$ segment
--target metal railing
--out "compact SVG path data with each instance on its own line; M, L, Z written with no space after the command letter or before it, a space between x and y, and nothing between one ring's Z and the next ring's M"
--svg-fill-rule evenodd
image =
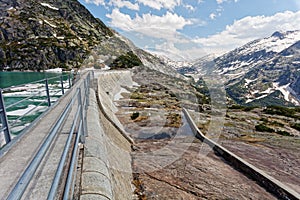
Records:
M33 82L2 89L0 87L0 136L4 137L4 142L3 146L9 143L12 138L12 134L18 134L22 132L31 122L41 114L57 100L60 96L64 95L65 91L71 88L72 84L73 74L66 74ZM5 98L16 99L16 101L11 103L5 102ZM23 113L19 114L14 114L18 108L23 108ZM1 149L1 143L0 146Z
M83 80L78 81L72 90L75 90L72 95L70 100L47 136L43 143L15 186L8 196L7 200L21 199L21 198L30 182L35 174L44 157L51 148L50 147L59 133L63 129L65 121L67 120L72 123L70 130L68 132L68 137L66 141L64 149L57 167L56 172L49 191L47 199L52 200L57 198L59 188L64 188L63 196L58 198L63 200L72 199L76 177L76 173L79 151L78 146L80 142L84 144L84 139L87 135L87 129L86 112L89 100L89 91L91 79L94 79L94 73L90 72ZM66 180L63 177L65 166L68 166L67 172L68 174ZM75 114L70 114L71 110L75 111ZM70 151L71 153L71 158L68 158ZM64 180L63 183L60 181Z

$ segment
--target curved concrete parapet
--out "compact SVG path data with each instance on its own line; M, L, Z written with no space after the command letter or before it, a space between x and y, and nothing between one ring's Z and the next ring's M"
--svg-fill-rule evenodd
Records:
M276 179L270 176L261 170L252 165L228 150L203 135L196 125L186 109L183 109L184 114L192 130L197 138L203 142L207 144L218 154L231 164L232 166L241 171L246 175L256 181L270 192L277 196L278 198L288 200L300 200L300 194L295 191L282 183Z
M88 124L87 127L88 135L85 139L82 171L81 192L80 199L87 200L112 200L119 199L121 200L132 199L134 188L132 184L132 179L131 155L130 157L131 149L131 141L125 138L115 124L113 120L108 120L107 117L113 113L106 113L108 110L100 109L103 105L99 105L95 91L91 89L89 105L87 112L87 120ZM101 100L105 102L107 100L103 99Z
M82 172L81 195L80 199L91 199L89 200L98 199L113 199L113 190L109 171L108 154L105 143L104 131L100 123L98 107L95 93L91 88L90 93L90 99L89 106L87 111L87 115L88 127L87 125L88 136L85 141L84 147L83 166Z
M122 125L118 119L115 114L118 110L113 101L114 101L115 96L121 91L123 85L124 86L131 87L135 84L134 83L131 77L131 72L129 71L108 71L110 72L95 73L97 74L98 82L98 93L99 103L100 108L105 116L123 135L132 145L134 142L128 135L124 129L123 125Z

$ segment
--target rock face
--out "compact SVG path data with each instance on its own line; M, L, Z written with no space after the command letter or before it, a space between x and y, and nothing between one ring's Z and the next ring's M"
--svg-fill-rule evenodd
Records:
M175 70L164 63L158 58L136 47L133 43L105 25L100 19L96 19L89 11L76 0L46 0L42 2L38 0L0 0L0 70L31 70L40 71L52 68L62 68L67 70L73 68L78 68L82 66L100 68L123 69L143 65L149 68L174 76L180 76Z
M37 0L0 0L0 70L41 70L59 67L67 69L74 67L78 67L93 47L102 41L114 35L111 30L104 25L100 20L93 17L78 1L70 0L46 0L42 2Z

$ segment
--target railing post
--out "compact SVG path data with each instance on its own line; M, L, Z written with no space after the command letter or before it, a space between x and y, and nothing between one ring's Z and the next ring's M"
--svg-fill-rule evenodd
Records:
M61 76L60 83L61 81L61 85L62 95L64 95L64 87L63 80L63 76Z
M85 108L87 110L89 103L89 76L91 75L88 75L85 81L85 93L86 97Z
M2 95L2 90L0 87L0 117L1 121L4 134L6 144L10 142L11 141L11 137L9 128L8 121L5 108L3 94Z
M79 92L78 93L78 106L80 106L80 119L82 122L82 131L83 135L81 135L80 140L81 143L85 143L85 138L87 135L86 130L85 132L86 128L86 124L84 112L85 112L84 105L82 99L81 92L81 88L78 88Z
M51 104L50 95L49 90L48 79L45 79L46 94L47 96L48 105L50 108Z
M68 77L69 85L69 90L71 87L71 75L69 73Z

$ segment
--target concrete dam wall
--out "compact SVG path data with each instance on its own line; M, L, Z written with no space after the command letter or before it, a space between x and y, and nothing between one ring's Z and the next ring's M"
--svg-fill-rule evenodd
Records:
M90 99L90 104L87 111L88 131L88 136L85 143L83 161L82 186L82 194L80 199L86 200L113 199L133 199L134 186L132 185L132 181L131 150L132 141L126 134L121 124L115 115L116 108L113 103L113 99L120 89L122 84L129 84L131 79L130 72L118 73L111 72L109 73L96 73L94 78L98 78L97 91L91 90Z

